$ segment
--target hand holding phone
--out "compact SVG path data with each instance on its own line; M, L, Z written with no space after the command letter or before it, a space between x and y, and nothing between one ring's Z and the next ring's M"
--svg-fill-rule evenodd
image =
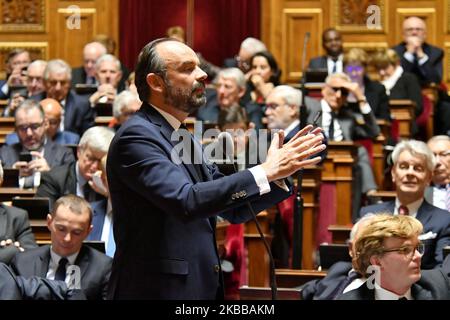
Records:
M32 157L31 153L27 152L21 152L19 155L19 161L23 162L27 162L27 163L31 161L32 161Z

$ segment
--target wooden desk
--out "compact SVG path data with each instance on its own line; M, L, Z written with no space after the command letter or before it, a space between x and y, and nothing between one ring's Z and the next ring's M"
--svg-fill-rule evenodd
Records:
M321 279L325 277L326 273L325 271L309 270L280 269L276 269L276 277L277 285L281 287L288 288L292 288L300 286L309 281L317 279Z
M30 225L36 241L38 245L50 244L51 242L51 236L47 226L47 221L45 220L30 220Z
M353 225L330 225L328 228L332 235L332 243L335 244L346 244L346 242L349 238L352 226Z
M272 295L271 288L267 287L253 287L243 286L239 288L240 300L272 300ZM301 300L301 290L292 288L277 288L277 300Z
M11 201L13 197L19 196L22 197L34 197L36 190L34 189L25 189L15 188L5 187L1 187L0 190L0 202L9 201Z
M352 192L353 170L353 166L357 159L357 152L358 144L351 141L343 141L339 142L331 141L328 144L328 152L327 157L324 162L322 174L322 181L327 182L333 182L336 186L336 195L339 195L334 200L336 204L336 222L339 224L349 224L352 220Z
M399 135L401 139L411 139L412 125L413 121L415 121L415 114L416 104L412 100L404 99L395 99L393 100L389 100L389 105L391 116L394 119L398 121L399 125Z
M11 132L15 130L15 118L13 117L0 117L0 130L4 131L8 131Z
M377 137L377 138L373 139L373 171L376 183L381 188L384 184L385 159L384 148L386 141L386 137L382 134Z
M113 118L114 117L108 116L97 116L95 119L95 125L98 126L108 126L110 122Z

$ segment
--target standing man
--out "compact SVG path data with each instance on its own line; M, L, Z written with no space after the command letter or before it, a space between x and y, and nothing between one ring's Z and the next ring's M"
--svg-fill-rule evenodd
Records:
M313 69L327 69L329 74L339 72L343 72L343 51L342 36L335 28L330 28L325 30L322 34L322 46L326 53L326 55L321 56L311 59L308 68Z
M304 160L326 148L321 143L323 137L314 129L311 134L305 134L313 128L309 125L287 144L282 144L283 134L275 134L267 159L263 164L226 177L222 175L214 165L205 164L200 146L189 134L185 139L194 149L194 163L186 158L183 162L175 151L180 145L176 139L176 135L186 135L186 130L178 130L185 119L205 102L205 86L206 74L199 67L199 60L194 51L184 44L170 39L158 39L146 45L140 53L136 70L136 85L143 105L137 113L121 126L112 142L108 155L107 172L114 215L113 219L116 248L108 298L113 299L214 299L223 297L222 275L215 240L216 215L220 214L237 223L252 219L246 207L248 203L253 203L255 213L289 196L282 179L307 165L320 162L320 157ZM183 156L190 150L183 149Z

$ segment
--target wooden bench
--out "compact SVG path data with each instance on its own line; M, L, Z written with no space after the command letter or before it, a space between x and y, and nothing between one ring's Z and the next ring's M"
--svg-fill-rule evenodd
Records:
M347 225L330 225L328 228L332 235L332 243L337 244L345 244L348 239L349 239L352 226L353 225L349 224Z
M1 187L0 190L0 202L11 201L12 199L13 198L18 196L23 197L34 197L36 190L34 189L23 189L11 187Z
M398 121L399 129L399 135L400 139L410 139L412 136L411 131L412 133L412 125L415 120L415 114L416 104L412 100L404 99L394 99L389 101L389 105L391 116L394 119Z
M326 275L326 271L310 270L281 269L276 269L276 277L277 285L281 287L288 288L292 288L300 286L311 280L320 279L324 278Z

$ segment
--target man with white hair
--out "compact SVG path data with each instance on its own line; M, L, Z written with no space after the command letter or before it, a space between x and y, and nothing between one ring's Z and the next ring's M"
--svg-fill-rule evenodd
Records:
M81 66L72 70L72 86L75 86L77 84L97 84L97 81L95 77L95 66L97 61L99 57L107 53L105 46L99 42L90 42L85 45L83 51L83 66Z
M89 202L97 201L104 197L94 191L91 186L93 184L92 180L93 176L99 169L101 159L107 154L109 146L114 134L109 128L97 126L89 129L84 133L80 140L77 151L78 160L69 164L54 168L42 175L41 182L35 196L49 198L52 206L55 201L60 197L67 194L75 194L84 198Z
M115 100L113 106L113 115L114 119L113 123L109 123L109 127L113 127L116 132L124 122L133 114L140 109L142 103L136 93L126 90L120 93Z
M446 135L439 135L431 138L427 143L428 146L434 154L436 158L436 166L433 173L432 182L433 185L427 188L425 192L425 199L433 205L442 209L450 211L450 137Z
M418 237L425 244L425 250L422 260L422 269L429 269L437 267L443 262L443 248L450 244L450 216L449 212L436 207L427 202L424 198L425 189L431 181L433 172L436 164L436 160L432 152L424 142L415 140L404 140L396 145L393 151L392 156L393 166L391 170L392 180L395 185L396 193L396 199L391 201L364 207L360 210L360 218L368 213L386 212L395 215L407 215L417 218L423 225L423 234Z
M238 55L233 58L226 59L224 63L224 67L237 67L243 71L246 74L251 70L250 61L251 57L255 54L262 51L268 51L266 46L263 42L258 39L252 37L248 37L242 41Z

